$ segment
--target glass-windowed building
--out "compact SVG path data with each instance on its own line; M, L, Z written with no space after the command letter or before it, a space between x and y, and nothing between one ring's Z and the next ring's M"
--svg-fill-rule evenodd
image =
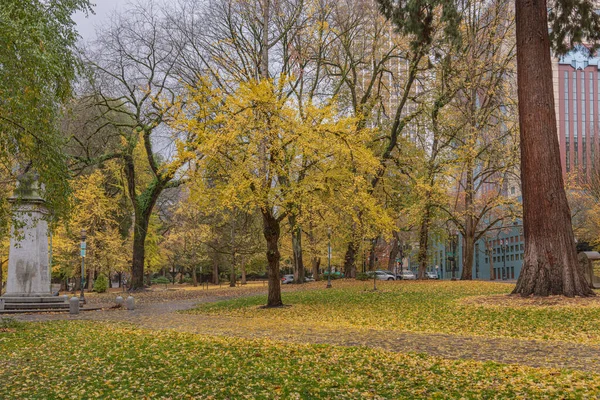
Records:
M562 169L564 174L576 172L585 178L598 162L598 145L600 114L600 55L592 54L583 46L578 46L555 62L553 71L555 103Z
M521 223L502 229L491 230L475 244L472 277L479 280L516 280L521 272L524 255L524 239ZM461 277L464 264L463 259L463 245L461 235L452 236L446 243L436 243L433 247L430 257L433 271L437 265L440 279L452 279L453 275L457 280Z

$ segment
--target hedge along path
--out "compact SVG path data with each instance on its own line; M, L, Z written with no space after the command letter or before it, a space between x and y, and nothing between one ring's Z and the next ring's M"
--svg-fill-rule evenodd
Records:
M328 344L342 346L361 346L402 353L420 353L450 359L463 359L525 365L534 367L561 368L591 372L600 371L600 346L556 341L543 341L477 336L466 336L446 334L406 332L391 330L344 328L330 328L323 324L311 324L304 322L279 321L275 319L224 316L213 314L189 314L180 312L191 309L200 303L212 303L239 296L235 294L227 296L222 295L154 303L149 302L140 304L135 311L114 310L110 311L83 313L74 317L64 314L24 315L17 318L23 321L44 321L62 319L90 320L112 322L127 322L144 329L174 331L216 336L235 337L249 339L267 339L284 342L318 344ZM241 292L240 296L250 295Z

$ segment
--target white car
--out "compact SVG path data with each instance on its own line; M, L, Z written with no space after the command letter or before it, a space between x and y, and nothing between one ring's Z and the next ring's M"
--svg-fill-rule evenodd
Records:
M426 272L426 277L429 279L439 279L437 272L429 271L431 272Z
M417 278L415 274L412 271L408 270L406 271L402 271L400 275L399 274L400 279L405 280L416 280Z
M294 275L292 274L285 274L281 279L281 283L284 284L290 284L294 283ZM305 277L305 282L314 282L315 280L314 278L310 277Z
M394 275L389 272L385 271L378 270L376 271L368 271L367 274L369 277L373 278L374 274L378 280L384 280L389 281L394 280L396 279Z

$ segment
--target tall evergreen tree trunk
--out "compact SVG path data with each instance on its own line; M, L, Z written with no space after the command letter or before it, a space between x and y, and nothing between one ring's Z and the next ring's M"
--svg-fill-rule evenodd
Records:
M594 295L577 264L576 250L571 223L570 212L565 193L561 170L554 101L547 13L547 2L543 0L516 0L516 19L518 95L521 154L521 170L525 248L523 268L513 293L528 296L564 295L569 297Z
M429 241L429 229L431 221L431 217L430 206L426 205L423 215L421 219L420 227L419 232L419 242L418 261L419 265L417 279L425 279L425 274L427 267L427 256Z
M278 243L280 236L280 222L267 210L262 210L263 224L263 234L267 243L268 277L268 298L266 307L278 307L283 305L281 297L281 286L279 266L280 258Z

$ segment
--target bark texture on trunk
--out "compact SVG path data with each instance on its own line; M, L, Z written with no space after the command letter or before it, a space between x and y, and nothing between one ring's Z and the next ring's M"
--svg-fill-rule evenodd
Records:
M321 258L319 257L314 256L313 258L312 256L312 268L313 278L316 280L314 281L318 281L320 280L319 269L321 261Z
M279 268L280 254L278 246L278 243L280 235L280 225L278 220L267 210L262 210L263 224L263 234L266 240L267 244L268 276L268 298L266 307L279 307L283 305L281 297L281 285Z
M144 272L145 250L145 240L146 238L149 220L149 214L147 218L143 215L136 215L135 219L134 228L133 250L132 273L130 287L131 290L138 290L144 288Z
M428 242L429 237L430 215L430 211L429 207L425 207L424 213L422 217L420 226L419 235L419 242L418 261L419 265L417 279L425 279L425 274L427 266L427 255L429 240Z
M347 248L344 260L344 272L346 277L350 278L354 278L356 275L356 260L357 246L354 242L350 242Z
M463 267L461 275L461 280L472 280L473 278L472 269L473 271L473 263L475 242L473 232L469 232L468 234L463 236Z
M465 209L466 213L464 226L463 239L463 267L461 276L461 280L472 280L473 260L474 256L475 238L475 228L474 207L474 179L473 172L474 168L473 161L469 159L466 164L465 191ZM473 121L472 125L474 128L475 124Z
M526 247L523 267L513 293L528 296L564 295L569 297L594 295L578 266L569 208L566 197L561 170L554 101L547 13L547 2L543 0L517 0L515 4L516 18L518 93L521 154L521 176L522 182L524 234Z

